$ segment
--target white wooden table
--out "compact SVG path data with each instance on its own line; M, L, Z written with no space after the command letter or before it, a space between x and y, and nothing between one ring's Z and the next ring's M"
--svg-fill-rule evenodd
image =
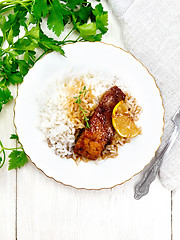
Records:
M134 199L134 186L142 176L143 173L139 174L128 182L122 185L109 190L92 191L80 190L65 186L48 178L31 163L29 161L22 169L9 171L7 169L7 164L0 171L0 240L58 240L142 240L180 240L180 230L179 226L180 220L180 191L172 192L167 191L161 184L157 178L151 187L150 193L139 201ZM13 110L14 102L12 102L0 113L0 138L5 146L14 147L14 141L9 140L10 134L14 132L13 120ZM104 6L109 12L109 32L103 37L103 41L109 43L125 48L122 40L121 29L108 6L107 2L104 1ZM15 87L11 89L16 97L17 88Z

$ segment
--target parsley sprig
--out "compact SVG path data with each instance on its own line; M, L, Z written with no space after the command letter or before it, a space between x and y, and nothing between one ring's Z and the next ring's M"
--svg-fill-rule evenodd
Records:
M21 145L18 147L14 148L10 148L4 147L1 141L0 142L0 154L2 154L2 157L0 157L0 168L2 168L5 163L6 157L6 152L4 151L10 150L11 152L8 157L9 157L9 163L8 170L16 169L19 168L23 167L28 160L27 156L26 155L22 146ZM20 145L18 138L18 136L14 134L12 134L10 138L11 139L16 139Z
M85 97L87 93L89 90L86 89L86 86L84 86L83 89L83 91L80 91L77 97L73 97L76 99L75 103L77 103L79 107L79 109L84 118L84 120L86 124L86 128L90 128L89 121L89 119L86 115L87 111L83 110L82 106L81 105L82 101L81 99L83 95Z
M5 105L13 98L9 89L9 85L13 83L13 85L22 83L24 77L35 63L46 54L53 51L59 52L60 54L65 55L65 54L62 48L64 44L80 41L100 41L103 34L107 33L108 15L103 9L101 2L94 7L86 0L65 0L61 1L57 0L5 0L0 2L0 29L3 36L0 36L0 112L4 104ZM61 40L55 40L44 33L42 27L43 18L47 20L47 26L56 36L60 37L61 34L67 26L71 27L67 35ZM77 37L76 39L70 39L72 33L76 33ZM37 50L41 50L41 54L37 57Z
M65 44L80 41L100 41L102 37L107 31L108 19L108 15L107 11L104 11L102 4L98 2L95 7L92 6L91 1L85 0L4 0L0 1L0 32L3 34L0 37L0 112L5 105L13 99L9 86L23 83L23 78L39 59L40 59L46 54L55 51L65 56L65 54L62 48ZM22 147L18 149L12 149L10 156L9 169L11 169L23 166L27 159ZM53 32L57 36L59 40L50 37L45 34L42 27L42 23L46 23L47 28ZM0 158L0 167L4 166L6 148L0 143L1 149L0 153L4 156ZM70 29L66 36L62 38L61 34L67 26ZM80 109L88 126L88 119L82 109ZM72 37L71 33L76 33L77 38Z

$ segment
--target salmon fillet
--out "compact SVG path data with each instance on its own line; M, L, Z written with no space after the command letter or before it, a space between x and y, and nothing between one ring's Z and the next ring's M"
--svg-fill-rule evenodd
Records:
M121 89L116 86L113 86L115 87L111 87L108 91L106 91L98 105L89 121L90 128L84 129L77 141L74 148L74 152L77 154L85 157L92 160L96 160L100 155L106 144L109 142L113 135L114 131L112 124L112 113L113 109L118 102L125 99L125 95L121 90Z

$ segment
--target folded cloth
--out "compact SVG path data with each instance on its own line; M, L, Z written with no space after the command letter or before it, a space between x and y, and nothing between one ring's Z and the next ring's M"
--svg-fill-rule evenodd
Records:
M109 0L109 3L118 19L123 33L123 36L126 49L129 51L147 67L150 72L155 78L162 95L165 109L165 123L164 132L161 145L158 151L160 152L167 141L173 130L174 125L171 119L174 114L180 106L180 0ZM180 186L180 135L168 154L164 158L159 174L160 180L165 187L170 190L174 190Z

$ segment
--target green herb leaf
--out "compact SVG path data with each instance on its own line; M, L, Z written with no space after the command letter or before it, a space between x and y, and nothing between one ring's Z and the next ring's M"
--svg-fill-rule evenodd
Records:
M100 41L103 35L107 30L107 12L104 11L102 5L98 4L93 8L90 1L86 0L16 0L4 0L0 2L0 29L3 35L4 36L0 36L0 112L4 104L8 103L13 98L8 87L11 84L17 84L22 83L24 77L35 63L47 53L54 51L58 52L64 56L66 56L62 48L66 43L85 40L94 41ZM22 147L11 149L13 150L10 155L9 165L9 169L11 169L23 166L27 159ZM72 23L72 28L62 41L54 40L41 31L41 21L46 17L47 19L47 27L51 30L59 37L66 25ZM78 97L74 97L77 104L86 124L86 127L90 127L86 115L88 113L81 108L81 97L86 95L87 91L85 85L82 92L80 92ZM1 151L3 154L3 161L0 157L0 168L4 165L5 159L5 150L11 150L9 148L4 148L0 140ZM77 39L71 41L70 34L76 31L77 35ZM41 50L42 54L36 58L36 54L37 49ZM16 135L12 135L10 138L18 140ZM22 28L25 32L24 36L22 36ZM21 148L21 151L16 150ZM7 45L6 49L3 48Z
M107 31L109 29L106 27L108 24L108 15L106 14L101 14L103 15L99 15L96 17L96 21L97 27L104 35Z
M48 9L47 0L34 0L34 3L32 8L33 12L34 15L36 19L40 19L42 17L40 16L46 17L46 16L48 13Z
M29 37L29 36L36 39L39 39L40 29L38 25L35 27L34 27L30 30L26 32L25 36Z
M13 43L13 32L12 28L11 28L8 34L7 39L8 43L11 44Z
M15 134L11 134L11 135L10 139L14 139L18 140L18 136Z
M90 23L86 23L82 25L77 25L77 27L79 31L81 36L86 39L87 36L94 36L96 33L96 24L92 22Z
M54 33L58 36L60 36L61 33L64 29L63 17L62 13L63 9L62 8L59 0L52 0L52 6L53 4L51 11L50 9L50 14L47 22L49 30L50 29L52 29Z
M28 161L28 159L24 151L22 150L23 151L15 150L14 150L10 153L9 158L9 165L8 170L10 170L20 168L24 166Z
M94 11L93 9L93 13L96 17L97 16L103 13L103 7L101 3L100 2L97 6L96 4Z
M91 18L92 14L92 9L91 4L87 4L86 6L82 5L79 10L74 13L78 22L80 22L80 24L86 23L88 20L90 16Z
M34 51L38 45L30 40L31 39L26 39L26 38L24 39L20 39L14 44L13 48L16 50L26 51L26 50L30 51Z
M24 59L27 63L28 65L33 66L35 62L35 56L36 52L34 51L26 51L24 54Z
M23 81L23 78L20 72L14 72L9 75L8 76L8 80L14 85L20 83L24 82Z
M82 4L84 1L85 0L72 0L68 2L67 0L67 6L73 10L76 9L77 6Z
M108 21L108 15L107 11L103 11L103 7L101 3L97 5L96 6L94 10L93 11L94 16L95 14L96 20L96 24L98 29L104 34L107 32L108 28L107 29Z
M45 35L41 33L40 36L39 44L41 47L42 48L46 51L48 50L52 50L58 52L64 56L65 54L63 49L59 46L60 42L53 40L55 39L50 38Z
M3 42L3 38L4 37L0 36L0 46L2 46Z
M28 72L31 66L27 63L26 62L25 60L17 60L17 65L18 63L19 70L22 76L25 76Z
M0 112L2 110L2 106L12 100L13 98L10 91L7 87L1 87L0 85Z

